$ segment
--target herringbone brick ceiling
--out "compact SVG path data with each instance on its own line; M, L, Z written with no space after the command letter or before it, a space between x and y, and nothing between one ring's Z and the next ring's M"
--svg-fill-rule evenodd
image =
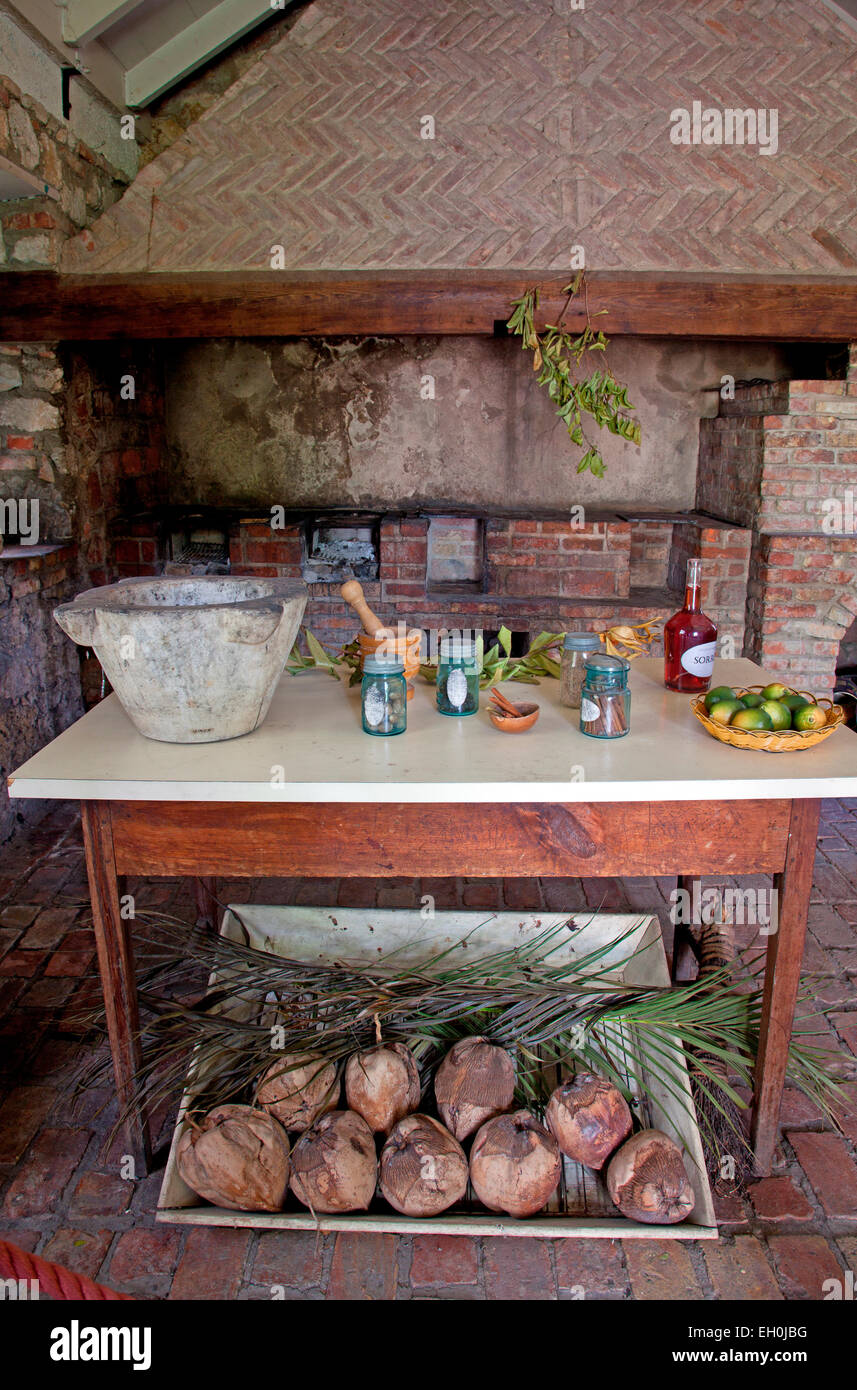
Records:
M262 270L271 267L271 246L282 245L289 268L568 268L572 246L583 245L589 268L852 273L857 266L857 35L817 0L587 0L582 11L570 0L317 0L179 141L146 167L115 206L65 248L64 271ZM702 107L777 109L778 153L764 156L757 147L671 143L671 111ZM426 115L434 119L434 139L421 138Z

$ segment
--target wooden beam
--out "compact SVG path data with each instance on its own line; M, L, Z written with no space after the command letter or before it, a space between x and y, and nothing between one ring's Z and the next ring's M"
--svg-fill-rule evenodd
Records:
M188 74L201 66L275 12L270 0L223 0L220 4L195 21L127 71L125 79L126 104L132 108L143 107Z
M560 312L566 275L537 270L327 271L101 275L62 276L49 272L14 272L0 276L0 341L38 341L326 335L492 334L495 321L506 321L512 300L533 284L542 287L541 318L550 320ZM607 311L596 322L609 335L837 342L857 340L857 277L712 276L645 272L597 272L588 279L589 312ZM583 324L582 310L574 307L565 320L572 327Z
M74 45L90 42L141 5L142 0L68 0L62 12L62 33L64 42Z

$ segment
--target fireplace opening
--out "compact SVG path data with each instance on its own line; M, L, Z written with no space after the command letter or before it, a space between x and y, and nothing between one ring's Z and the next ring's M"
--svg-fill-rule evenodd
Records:
M327 515L314 517L307 522L304 532L304 546L305 556L302 566L302 577L307 582L336 583L352 578L369 581L378 579L380 558L379 545L379 521L378 517L355 514L336 518Z

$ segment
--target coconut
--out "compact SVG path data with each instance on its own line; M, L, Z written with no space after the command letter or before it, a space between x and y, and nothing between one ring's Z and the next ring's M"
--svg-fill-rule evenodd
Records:
M570 1158L593 1169L600 1169L610 1155L632 1131L632 1118L629 1106L619 1090L609 1081L590 1072L578 1072L573 1078L562 1083L552 1094L545 1115L546 1123L556 1139L562 1152Z
M282 1208L289 1181L289 1143L286 1133L277 1120L263 1111L241 1104L226 1104L211 1109L198 1124L188 1123L180 1135L176 1153L178 1170L185 1183L200 1196L217 1206L238 1210L277 1211Z
M372 1131L388 1134L397 1122L419 1107L421 1090L418 1069L409 1048L400 1043L391 1043L364 1050L349 1058L345 1071L345 1092L348 1106L362 1116Z
M503 1048L493 1045L484 1036L471 1036L456 1043L441 1062L435 1077L435 1094L441 1119L459 1142L471 1135L487 1120L511 1108L515 1087L515 1067L512 1057Z
M615 1154L607 1168L607 1185L611 1198L625 1217L649 1224L674 1224L686 1218L694 1208L695 1198L678 1145L664 1133L654 1128L634 1134Z
M374 1138L366 1122L356 1113L346 1110L325 1113L296 1141L292 1153L291 1189L300 1202L315 1212L333 1214L367 1209L375 1191L377 1176L377 1163Z
M277 1119L288 1131L303 1132L322 1114L336 1107L339 1097L338 1077L335 1063L325 1063L319 1058L307 1058L294 1054L285 1053L271 1063L257 1086L255 1101Z
M561 1173L561 1158L555 1137L526 1109L491 1119L481 1127L473 1142L470 1161L470 1177L477 1196L490 1211L503 1211L517 1218L533 1215L544 1206L558 1186Z
M437 1120L423 1114L410 1114L395 1125L382 1150L380 1165L380 1182L382 1193L393 1208L404 1215L420 1217L437 1215L462 1198L466 1190L468 1178L467 1159L461 1146Z

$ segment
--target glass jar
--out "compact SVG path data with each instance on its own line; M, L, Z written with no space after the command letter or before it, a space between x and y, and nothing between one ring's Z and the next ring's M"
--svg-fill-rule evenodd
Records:
M565 635L561 657L559 698L562 705L571 708L580 709L582 688L585 675L584 660L587 654L600 651L602 645L597 634L590 632L570 632Z
M627 660L614 656L597 654L587 656L584 661L585 675L581 699L580 731L589 736L599 738L621 737L628 733L630 725L630 694L627 684L627 675L631 665Z
M437 708L440 713L447 716L462 716L474 714L478 711L480 670L475 642L461 637L441 638L439 653L436 687Z
M407 694L403 662L399 659L380 656L366 656L364 660L361 692L363 732L377 736L391 736L405 732L407 721Z

